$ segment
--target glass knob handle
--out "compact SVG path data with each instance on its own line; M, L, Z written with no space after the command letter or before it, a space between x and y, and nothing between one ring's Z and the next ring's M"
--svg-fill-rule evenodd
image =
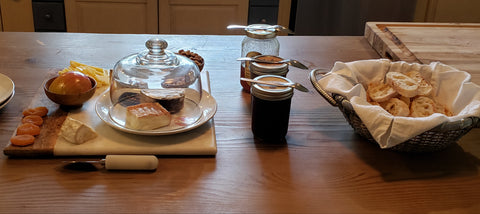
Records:
M149 50L149 54L156 55L163 55L165 54L164 50L168 47L168 43L164 40L159 38L152 38L147 41L145 45Z

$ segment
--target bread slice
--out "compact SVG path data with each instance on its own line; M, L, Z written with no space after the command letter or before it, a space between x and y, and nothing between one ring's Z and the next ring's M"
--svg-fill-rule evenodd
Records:
M397 98L406 103L408 107L410 107L411 99L413 98L410 98L402 96L398 96Z
M138 130L150 130L166 126L170 124L171 118L171 114L164 108L158 103L143 103L136 105L127 107L126 120L125 127Z
M412 102L410 108L410 116L415 117L424 117L429 116L434 113L435 113L435 102L430 98L423 96L419 96L412 100Z
M390 85L382 83L383 82L370 82L372 83L368 84L367 91L367 95L372 101L377 102L383 102L387 101L391 98L396 96L398 94L397 93Z
M387 101L388 102L382 103L382 107L391 114L395 116L409 116L410 112L409 106L403 101L397 98L392 98Z
M443 114L447 116L453 116L453 114L448 108L441 104L436 101L435 102L434 111L435 113L439 113Z
M386 75L387 83L391 85L400 95L407 97L413 97L417 95L418 86L417 82L413 79L404 74L397 72L388 72Z
M433 86L424 79L421 74L417 71L410 71L405 74L417 82L418 86L417 95L424 96L428 96L432 93L433 89Z

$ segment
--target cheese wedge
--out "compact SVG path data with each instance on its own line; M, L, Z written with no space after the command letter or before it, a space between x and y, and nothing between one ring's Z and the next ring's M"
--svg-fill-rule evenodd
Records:
M158 128L169 125L171 118L171 114L164 108L158 103L142 103L137 105L127 107L126 120L125 126L128 128L140 130L150 130Z
M86 142L97 137L97 134L92 128L80 121L69 117L67 117L67 118L62 125L60 132L60 136L61 136L66 140L69 142L76 144L81 144Z

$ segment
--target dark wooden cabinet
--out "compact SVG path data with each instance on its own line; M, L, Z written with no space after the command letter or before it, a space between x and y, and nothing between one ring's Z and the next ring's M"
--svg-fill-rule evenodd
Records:
M381 0L364 0L360 1L342 0L329 0L315 1L293 0L293 4L295 4L292 8L296 8L295 15L291 18L290 27L295 31L295 35L363 35L366 21L413 21L416 4L416 0L389 1Z
M476 0L417 0L417 8L415 16L415 21L424 22L452 22L475 23L480 23L480 1Z

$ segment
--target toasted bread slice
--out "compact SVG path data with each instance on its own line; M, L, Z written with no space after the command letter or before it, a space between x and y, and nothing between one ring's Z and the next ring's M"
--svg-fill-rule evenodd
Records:
M404 74L397 72L388 72L386 75L387 83L391 85L400 95L407 97L413 97L417 95L418 85L416 81Z
M418 86L418 88L417 95L422 96L428 96L432 93L433 89L433 86L424 79L421 74L417 71L409 71L411 72L407 72L406 75L413 79L417 82Z
M409 116L410 112L409 106L403 101L397 98L392 98L387 101L388 102L382 103L382 107L391 114L395 116Z
M370 97L372 101L379 102L383 102L387 101L391 98L396 96L398 94L397 93L390 85L382 83L383 82L373 82L369 84L368 83L367 92L368 97Z
M398 96L397 98L406 103L408 107L409 107L411 103L411 99L413 98L403 97L405 96Z
M434 113L435 113L435 102L431 99L427 97L423 96L419 96L414 99L413 99L411 104L410 107L410 116L415 117L424 117L429 116Z
M434 110L435 113L439 113L444 114L447 116L453 116L453 113L447 108L443 105L435 101Z

